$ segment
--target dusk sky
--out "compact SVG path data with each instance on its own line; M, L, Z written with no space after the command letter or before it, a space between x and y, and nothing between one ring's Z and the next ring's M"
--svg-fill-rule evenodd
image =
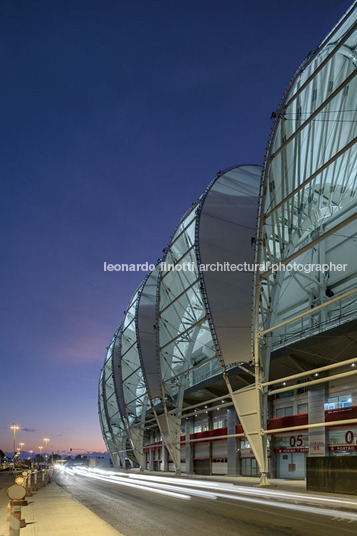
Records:
M4 0L0 1L1 80L1 211L2 221L1 270L1 376L0 449L12 451L12 422L21 426L17 442L25 442L24 450L38 450L45 436L51 439L47 450L62 453L70 448L104 451L97 411L97 385L107 346L122 317L129 300L145 273L103 272L103 263L153 263L159 258L178 220L218 171L235 164L262 163L271 123L270 117L296 68L326 35L352 3L348 0L250 1L238 0Z

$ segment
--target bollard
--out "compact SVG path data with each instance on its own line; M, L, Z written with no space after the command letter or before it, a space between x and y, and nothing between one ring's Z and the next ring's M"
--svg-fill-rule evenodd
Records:
M38 491L37 482L37 469L34 469L34 485L32 489L32 491Z
M31 471L30 469L27 473L27 481L26 492L25 496L27 497L31 497L32 496L31 487Z
M25 519L21 519L21 510L22 500L11 500L10 502L11 506L10 515L9 536L19 536L20 532L20 528L26 527Z
M6 523L8 524L10 523L11 507L10 501L8 502L6 518Z
M24 477L19 475L15 477L15 484L19 485L24 487Z
M20 532L21 524L19 519L13 515L13 514L10 510L9 529L9 535L12 536L19 536L20 534Z
M52 482L53 480L53 468L51 465L48 470L48 484Z
M40 487L44 487L46 485L45 482L45 471L46 473L45 469L43 469L41 470L42 474L42 481L40 485Z
M20 528L26 526L25 520L21 518L21 506L28 503L24 500L25 494L25 489L22 485L14 484L7 489L7 495L10 500L9 504L8 513L9 532L10 536L19 536Z

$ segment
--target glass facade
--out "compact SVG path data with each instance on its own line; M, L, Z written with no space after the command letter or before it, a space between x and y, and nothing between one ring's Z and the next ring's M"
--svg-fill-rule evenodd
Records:
M356 214L357 171L356 142L357 128L355 98L357 87L356 69L357 31L353 29L357 19L356 10L352 11L328 36L314 53L310 54L296 72L287 89L276 113L266 155L260 201L260 225L257 246L257 261L267 265L256 278L255 303L255 330L263 332L270 329L268 339L262 339L264 347L273 350L332 328L356 318L356 290L357 277L356 248L351 246L357 239ZM274 273L273 266L280 268ZM285 323L276 329L270 328ZM299 316L308 311L309 315Z
M129 427L137 426L141 427L143 416L145 417L149 402L141 365L139 356L136 317L136 310L138 299L138 291L133 298L126 314L121 334L121 352L120 356L121 378L123 389L123 395L126 411L126 416Z
M125 467L125 453L132 462L141 465L143 449L144 422L149 405L149 399L143 375L138 348L137 322L136 315L142 284L132 298L125 314L123 322L113 337L108 348L106 357L102 371L99 386L99 414L104 439L114 465Z
M201 292L198 265L195 248L196 205L179 225L168 247L165 259L167 269L162 272L160 281L159 322L159 346L164 394L164 398L175 406L178 392L186 387L193 375L193 370L205 364L216 357L216 353ZM218 362L215 371L221 370Z
M107 350L106 358L104 364L101 374L99 385L99 416L104 440L112 460L115 465L125 467L125 461L124 463L127 435L123 421L119 409L117 394L115 387L113 361L114 348L118 343L118 338L121 330L121 326L113 337Z
M235 292L240 294L241 300L234 299L231 309L232 315L250 315L252 274L244 275L250 285L242 285L236 272L232 281L227 281L228 274L221 270L216 277L217 286L221 286L218 297L205 288L206 281L202 273L202 261L222 261L214 241L222 242L222 236L226 236L225 254L227 262L237 257L236 244L231 235L231 228L237 229L237 220L242 229L255 222L261 167L249 165L231 168L215 177L205 192L183 217L172 236L156 269L147 276L130 301L122 323L109 346L100 381L99 402L101 425L106 444L114 463L124 462L115 454L124 451L143 468L143 450L144 436L150 436L150 426L155 421L167 449L169 460L180 471L180 441L182 409L186 392L211 378L222 377L223 371L231 369L240 360L238 354L225 363L224 343L231 337L231 328L223 336L214 328L226 325L228 320L222 317L224 306ZM253 255L250 229L246 233L241 253L248 261ZM218 237L213 235L207 222L213 218L225 224ZM231 214L226 211L225 220L221 219L222 199L231 207Z

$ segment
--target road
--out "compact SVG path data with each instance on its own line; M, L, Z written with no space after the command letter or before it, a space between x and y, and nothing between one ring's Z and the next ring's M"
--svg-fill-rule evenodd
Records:
M151 476L139 480L138 475L110 477L111 473L92 473L80 468L76 474L72 472L56 471L55 476L56 482L65 488L74 497L125 536L250 536L254 535L275 536L318 536L355 535L357 527L357 501L341 497L340 503L332 502L323 495L321 499L289 494L289 492L236 486L213 482L191 483L194 481L172 479L161 481L160 477L153 481ZM203 496L191 495L202 492Z

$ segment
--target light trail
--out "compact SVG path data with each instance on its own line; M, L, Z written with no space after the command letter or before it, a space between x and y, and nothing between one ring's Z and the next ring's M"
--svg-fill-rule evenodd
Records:
M311 495L295 492L274 490L263 488L253 488L246 486L237 486L231 483L164 477L153 475L131 474L120 474L95 468L93 469L75 468L77 469L64 469L72 474L130 487L144 491L159 493L181 499L189 499L193 496L213 500L218 498L251 503L261 506L292 510L302 513L313 514L331 518L343 519L352 522L357 521L357 513L340 510L325 508L331 505L353 509L357 509L357 501L340 497L329 498L318 495ZM203 490L194 488L209 488L210 491ZM297 500L306 504L296 504ZM312 503L316 506L307 506Z
M344 519L350 521L357 521L357 514L347 512L339 510L330 510L323 508L314 507L289 503L267 501L263 499L254 499L246 497L238 497L235 495L227 495L219 492L216 496L228 499L227 498L239 501L248 502L252 502L260 505L280 508L298 511L301 512L326 516L330 518Z
M264 488L252 488L248 486L238 486L232 483L217 482L213 481L193 480L178 478L162 477L154 475L128 474L122 473L120 477L151 482L153 481L173 484L177 486L207 488L215 492L225 490L239 494L260 496L264 495L273 498L277 498L285 500L301 500L307 502L339 505L344 507L357 508L357 501L352 499L347 499L340 497L331 498L318 495L311 495L298 492L282 491ZM108 475L108 471L96 469L91 470L103 474Z
M188 494L192 496L197 496L202 497L208 499L216 499L217 495L209 492L197 490L188 489L184 489L178 486L174 486L166 483L157 483L149 481L147 482L143 482L139 480L134 479L130 482L134 482L138 488L143 489L143 488L147 489L148 486L175 492L175 493L184 491ZM116 475L112 475L108 478L113 482L126 484L127 480L120 477ZM92 475L87 473L81 473L85 476L89 476L92 477Z
M132 479L151 480L151 479L160 482L169 482L177 485L182 485L190 487L206 487L212 489L212 485L218 484L217 489L227 488L227 489L231 490L236 487L233 483L219 483L210 481L196 480L192 480L181 478L160 477L151 475L150 476L146 475L134 474L128 474L127 476Z
M176 493L168 491L162 489L158 489L147 486L144 489L151 492L168 496L184 500L189 500L191 499L190 495L185 494L181 493ZM107 482L112 480L99 475L92 475L87 472L83 472L76 470L65 468L65 472L74 475L78 475L76 474L94 479L103 481ZM139 486L130 482L124 482L117 483L120 485L137 489L143 490L143 486Z

